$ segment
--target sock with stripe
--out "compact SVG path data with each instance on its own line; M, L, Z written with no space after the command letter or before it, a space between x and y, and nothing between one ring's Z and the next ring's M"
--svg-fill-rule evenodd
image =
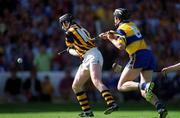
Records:
M102 96L105 100L108 106L111 106L114 102L115 104L115 101L112 95L109 90L103 90L101 93Z
M147 83L143 83L139 85L139 87L141 90L145 90L146 86Z
M163 104L159 101L158 100L155 104L155 106L158 112L160 110L158 109L165 108L165 105Z
M81 92L76 93L76 96L78 101L80 105L82 110L85 112L90 112L91 110L88 100L86 93L83 91Z

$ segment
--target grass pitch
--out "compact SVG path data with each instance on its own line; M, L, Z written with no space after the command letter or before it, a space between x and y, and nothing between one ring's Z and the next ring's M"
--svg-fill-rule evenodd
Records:
M0 118L79 118L78 115L79 111L80 113L80 106L79 108L78 104L59 104L39 103L32 103L30 104L1 104L0 107ZM154 108L149 104L140 104L138 103L130 104L131 103L119 105L120 107L119 111L113 112L112 114L108 115L104 115L103 112L105 109L105 107L101 104L96 104L94 103L92 107L95 117L93 118L158 118L158 115ZM180 105L176 105L168 105L168 107L169 113L168 118L180 118Z

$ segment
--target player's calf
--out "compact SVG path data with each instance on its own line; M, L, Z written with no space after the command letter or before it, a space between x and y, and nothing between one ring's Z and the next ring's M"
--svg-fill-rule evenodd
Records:
M83 91L81 92L76 93L76 96L79 103L81 107L82 111L79 115L81 117L88 117L86 116L90 117L94 116L91 110L87 96L85 92Z
M105 113L106 115L112 113L114 111L118 110L119 107L118 106L115 102L115 101L112 95L109 90L103 90L101 93L103 98L104 98L108 106L108 108L104 111L104 115Z

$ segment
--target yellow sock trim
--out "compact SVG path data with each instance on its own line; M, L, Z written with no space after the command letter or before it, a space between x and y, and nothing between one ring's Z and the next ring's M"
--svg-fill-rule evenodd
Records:
M108 105L114 102L114 100L111 100L107 101L107 103Z
M88 105L86 106L82 106L82 110L85 110L90 108L90 106Z
M109 98L110 98L114 99L113 98L112 96L107 96L109 97L105 97L106 102Z
M88 103L87 99L86 101L80 102L79 101L80 105L87 104Z
M107 91L105 92L103 92L102 94L103 98L105 95L111 95L111 93Z
M77 96L78 101L83 99L87 98L86 94L85 93L79 96Z

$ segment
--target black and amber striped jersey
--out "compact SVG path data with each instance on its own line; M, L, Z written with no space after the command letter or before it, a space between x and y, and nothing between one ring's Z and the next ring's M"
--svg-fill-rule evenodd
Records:
M72 25L66 32L66 45L69 47L74 48L79 55L80 57L84 57L83 56L86 52L87 51L92 48L96 46L95 45L94 41L91 40L90 34L87 30L80 26L76 24Z

